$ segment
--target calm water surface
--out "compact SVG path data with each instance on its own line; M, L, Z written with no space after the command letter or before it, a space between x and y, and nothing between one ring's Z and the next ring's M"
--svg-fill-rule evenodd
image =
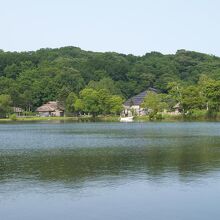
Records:
M210 123L205 122L201 123L70 123L52 123L0 124L0 220L9 220L105 220L185 220L219 220L220 216L219 204L220 200L220 123Z

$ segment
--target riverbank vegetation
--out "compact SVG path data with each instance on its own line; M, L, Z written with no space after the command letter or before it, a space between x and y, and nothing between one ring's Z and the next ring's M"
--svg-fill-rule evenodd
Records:
M25 115L32 116L37 107L48 101L57 100L65 106L67 116L75 117L78 116L83 117L84 114L95 116L101 115L114 117L120 113L122 109L122 103L127 99L150 87L157 89L163 95L157 95L153 96L144 102L142 106L149 107L149 104L153 110L151 114L147 117L152 119L175 118L185 117L186 118L218 118L220 106L220 58L215 56L190 51L180 50L174 55L166 55L156 52L147 53L143 56L126 55L110 52L104 53L85 51L75 47L65 47L58 49L41 49L37 51L25 52L5 52L0 49L0 117L5 118L12 114L11 107L14 106L19 107L25 110ZM160 117L161 108L166 108L169 113L176 104L179 104L181 116L174 116L164 113Z

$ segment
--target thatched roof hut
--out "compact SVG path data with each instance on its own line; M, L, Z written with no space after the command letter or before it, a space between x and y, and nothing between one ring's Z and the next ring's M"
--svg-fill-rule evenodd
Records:
M64 109L65 111L64 107L59 104L59 102L55 101L51 101L37 108L36 110L40 115L41 116L63 116L64 114Z

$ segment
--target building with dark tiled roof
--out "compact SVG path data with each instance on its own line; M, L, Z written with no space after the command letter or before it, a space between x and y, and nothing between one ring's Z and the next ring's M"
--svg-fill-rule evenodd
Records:
M124 110L123 114L126 116L130 116L134 114L137 115L145 115L147 114L147 110L142 108L141 105L143 102L145 97L147 96L148 92L153 92L157 93L158 91L158 90L151 88L147 89L149 90L144 91L133 97L132 97L129 99L124 103Z

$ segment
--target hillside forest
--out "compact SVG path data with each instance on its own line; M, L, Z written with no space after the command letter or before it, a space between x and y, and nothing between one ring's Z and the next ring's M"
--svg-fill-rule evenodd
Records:
M176 54L164 55L158 52L147 53L142 56L126 55L113 52L97 52L85 51L75 47L65 47L57 49L41 49L36 51L24 52L5 52L0 49L0 114L3 118L10 112L11 106L21 107L28 112L33 112L42 104L52 100L58 100L66 107L66 111L73 114L80 112L90 113L95 115L102 114L120 114L122 103L127 99L151 87L157 89L162 94L158 102L166 103L168 109L175 105L176 103L180 103L183 112L189 112L195 110L206 110L210 113L219 112L220 102L220 58L215 56L191 51L181 50L177 51Z

